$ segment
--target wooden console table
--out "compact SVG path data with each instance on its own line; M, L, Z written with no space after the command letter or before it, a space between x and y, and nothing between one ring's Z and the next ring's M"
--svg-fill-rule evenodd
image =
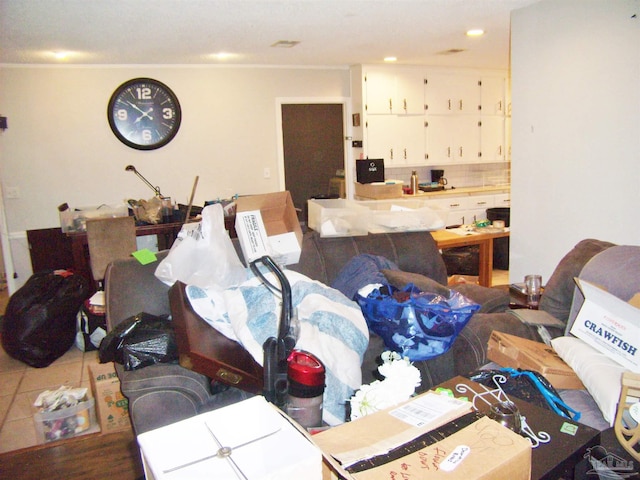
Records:
M467 235L460 235L445 229L431 232L432 235L439 249L443 249L474 245L479 245L479 285L490 287L492 283L493 259L493 240L497 238L509 237L510 232L506 231L494 233L475 233Z

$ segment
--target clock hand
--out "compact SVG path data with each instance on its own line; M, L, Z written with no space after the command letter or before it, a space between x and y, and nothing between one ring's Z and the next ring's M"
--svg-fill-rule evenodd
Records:
M134 123L138 123L141 119L145 117L145 116L151 120L153 120L153 117L148 114L153 111L153 108L150 108L147 112L143 112L140 110L142 113L142 115L136 119Z

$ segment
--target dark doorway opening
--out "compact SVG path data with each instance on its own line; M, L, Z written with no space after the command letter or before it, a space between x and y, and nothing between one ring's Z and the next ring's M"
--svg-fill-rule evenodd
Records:
M344 124L342 104L282 104L282 123L284 166L285 188L290 191L295 206L298 211L299 220L306 223L307 200L328 195L330 179L336 176L336 170L344 170Z

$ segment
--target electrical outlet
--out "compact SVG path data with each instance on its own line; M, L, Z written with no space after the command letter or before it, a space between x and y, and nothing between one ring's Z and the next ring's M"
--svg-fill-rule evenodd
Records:
M9 199L16 199L20 198L20 192L18 187L7 187L6 190L6 198Z
M271 176L270 168L266 167L265 167L263 171L263 176L265 179L269 179Z

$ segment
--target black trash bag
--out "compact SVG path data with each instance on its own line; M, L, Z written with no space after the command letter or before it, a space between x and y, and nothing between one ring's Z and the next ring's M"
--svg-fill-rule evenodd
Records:
M127 319L110 331L100 344L99 357L101 363L116 362L122 364L129 371L159 363L170 363L178 361L178 352L173 327L170 319L166 316L156 316L143 312Z
M48 270L34 273L22 287L10 297L2 324L1 340L5 351L12 357L36 368L46 367L69 350L74 342L76 331L76 316L85 299L89 298L90 290L89 282L81 276L66 270Z
M513 396L544 409L550 410L563 417L577 421L580 419L580 413L573 409L563 401L557 391L541 373L534 371L521 369L504 368L496 370L479 370L467 375L469 379L492 389L499 385L507 396ZM504 378L505 382L501 383L493 377Z

